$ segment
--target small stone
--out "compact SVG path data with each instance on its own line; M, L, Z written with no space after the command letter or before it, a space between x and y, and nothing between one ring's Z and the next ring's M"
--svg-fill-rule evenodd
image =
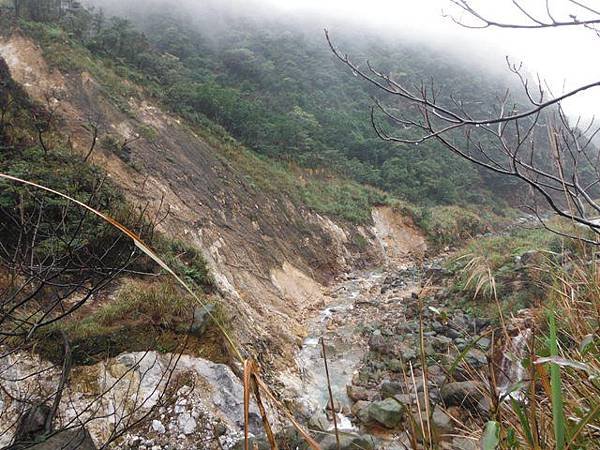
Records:
M179 428L185 436L191 434L195 431L197 424L194 418L188 413L184 413L178 416L177 423Z
M368 409L372 402L366 401L357 401L352 407L352 411L353 416L357 418L361 422L365 424L369 422L369 411Z
M369 412L369 418L378 423L388 428L393 429L397 427L402 421L405 410L405 405L393 398L388 398L384 400L371 403L368 410Z
M393 395L401 394L405 391L404 384L398 382L388 381L381 382L380 391L381 396L383 399L387 398L395 396Z
M340 435L340 446L338 447L335 436L328 435L323 438L319 444L323 450L336 450L340 447L340 450L353 450L358 449L371 450L374 448L372 440L359 435L345 433Z
M480 350L476 349L470 349L467 353L465 358L468 364L475 368L479 368L487 365L487 357L485 353Z
M163 424L158 420L153 420L152 423L152 429L159 434L163 434L167 431L166 430Z
M389 370L393 372L402 372L403 366L402 362L398 359L394 358L394 359L389 360L387 364Z
M335 410L337 412L341 412L341 403L336 399L334 399L333 405L333 409L332 406L331 400L329 400L326 406L326 410L329 411Z
M401 357L404 361L409 361L415 359L417 355L415 347L404 343L400 343L399 353Z
M471 439L460 437L457 437L453 438L452 443L453 448L464 450L477 450L480 448L477 441L475 441Z
M328 419L324 414L320 413L315 413L310 419L308 423L310 428L319 431L328 431L330 423Z
M439 335L432 339L431 343L434 348L435 349L440 352L446 352L451 344L452 344L452 339L448 337L443 335Z
M489 349L491 344L491 340L489 338L485 337L481 338L480 338L478 342L478 346L483 350L487 350Z
M452 418L442 409L440 405L435 405L432 415L432 423L437 434L442 435L451 433L454 427L453 426Z
M360 386L348 385L347 388L347 394L350 399L354 401L369 400L373 398L374 393L365 388Z
M467 408L475 412L487 413L489 409L489 404L484 394L485 389L482 383L474 381L464 381L462 382L455 382L449 383L443 386L440 391L441 398L446 406L458 406Z

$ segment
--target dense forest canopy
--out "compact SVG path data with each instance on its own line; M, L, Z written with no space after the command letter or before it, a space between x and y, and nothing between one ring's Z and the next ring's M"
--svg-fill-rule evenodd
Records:
M62 25L96 54L118 59L142 72L148 83L156 87L153 92L174 111L195 123L217 124L238 140L259 153L284 160L291 160L309 168L329 168L342 175L382 189L406 200L423 204L490 203L505 195L510 186L498 177L477 168L446 152L435 141L419 147L388 144L378 138L370 123L370 107L374 98L382 98L382 93L374 87L366 86L342 68L332 55L320 27L315 23L294 24L292 17L275 19L273 15L250 15L247 8L237 9L206 0L190 14L191 3L177 2L178 7L164 9L164 1L144 2L91 2L97 6L90 13L72 12L80 3L49 1L62 7ZM335 44L357 58L384 69L395 77L417 84L430 79L437 91L462 99L474 115L484 115L511 82L496 71L485 71L476 63L457 59L455 50L431 47L416 41L385 40L371 32L351 32L339 23L333 23ZM21 0L23 5L50 0ZM130 21L112 16L126 13Z

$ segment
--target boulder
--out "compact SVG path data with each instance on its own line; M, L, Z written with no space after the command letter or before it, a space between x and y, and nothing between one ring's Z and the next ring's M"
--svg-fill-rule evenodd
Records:
M374 449L374 444L371 438L352 433L340 433L340 450L354 450L359 449L370 450ZM335 435L328 435L321 440L320 445L322 450L336 450L338 449Z
M31 446L23 447L32 450L98 450L86 428L77 428L59 432L51 436L46 440ZM21 448L17 446L12 446L6 450L15 450Z
M400 394L405 393L406 389L403 383L391 381L386 380L382 382L379 389L381 396L381 398L385 399Z
M194 308L193 320L189 330L190 334L191 334L197 337L202 337L208 328L212 320L211 314L215 312L215 304L207 304L206 306Z
M406 408L404 404L393 398L387 398L387 399L371 403L368 410L370 419L387 428L393 429L398 427L402 422Z
M354 401L367 400L372 400L376 394L376 393L363 387L350 384L351 385L347 385L347 394L350 399Z
M487 413L489 409L489 404L484 394L485 392L485 388L482 383L474 381L464 381L460 382L454 382L446 384L441 388L440 393L442 400L446 406L458 406L467 408L474 412Z

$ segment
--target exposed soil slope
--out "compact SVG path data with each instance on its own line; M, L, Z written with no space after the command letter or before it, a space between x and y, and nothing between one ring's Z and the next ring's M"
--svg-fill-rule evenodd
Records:
M266 349L275 360L288 359L304 334L303 320L323 303L322 287L336 276L352 268L383 263L385 249L392 249L390 259L395 261L423 251L424 239L410 224L387 207L374 213L376 227L362 227L333 221L292 203L284 193L268 195L256 188L240 166L232 164L218 146L211 145L177 118L162 111L159 107L139 98L120 99L120 106L108 91L87 72L60 72L49 67L40 48L28 38L16 32L9 38L0 38L0 54L7 62L15 79L22 84L33 98L57 110L63 121L65 132L76 150L86 153L90 147L91 133L83 127L92 120L101 126L101 136L109 136L122 147L111 149L99 143L92 156L93 163L103 167L122 188L133 203L147 206L151 214L168 214L160 227L169 235L183 239L201 248L211 267L217 284L228 305L237 338L260 354Z

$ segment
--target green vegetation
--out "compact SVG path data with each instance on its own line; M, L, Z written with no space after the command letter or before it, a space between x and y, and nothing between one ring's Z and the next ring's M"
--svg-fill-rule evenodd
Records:
M198 289L202 289L209 292L213 286L213 280L204 258L199 250L184 242L166 238L159 236L154 242L154 247L166 264L188 284Z
M58 24L22 21L21 28L41 43L49 61L64 71L89 72L113 102L125 113L129 113L129 98L142 98L142 93L155 98L188 120L189 124L249 177L250 182L265 192L286 193L295 204L307 206L316 212L356 223L369 223L371 206L391 202L391 195L420 205L415 216L417 224L425 230L435 247L443 248L485 231L488 218L455 205L486 204L485 210L503 211L505 205L498 195L492 202L486 185L502 192L504 186L432 144L418 149L393 147L376 138L366 115L372 92L357 90L354 77L346 75L335 63L321 36L309 38L302 33L276 28L265 34L256 27L232 21L233 33L209 39L183 19L146 17L137 21L141 29L152 28L152 33L142 34L129 22L120 18L106 19L102 13L81 12L78 20ZM402 73L417 75L427 69L429 63L414 49L390 47L368 40L359 53L377 50L377 61L383 65L411 61ZM100 144L129 163L127 148L107 135ZM460 77L449 61L438 55L436 61L448 69L445 76ZM484 93L485 78L474 74L469 87L478 86ZM156 131L142 127L138 132L151 140ZM350 45L353 41L345 37L341 42ZM299 53L301 46L310 57Z
M75 361L88 363L126 350L155 348L168 351L185 342L187 326L191 323L192 299L164 281L149 281L161 276L157 264L140 253L131 240L99 217L54 194L2 179L0 185L0 289L5 308L13 307L9 299L13 296L15 319L2 322L2 343L9 335L11 344L20 345L20 339L5 332L21 330L23 326L33 326L32 334L25 339L27 346L57 361L62 358L63 331L71 342ZM119 188L110 181L101 169L83 161L82 156L70 150L67 140L60 132L60 122L45 108L29 99L25 92L12 81L4 62L0 60L0 172L49 187L109 215L139 235L154 248L177 273L197 291L211 292L213 283L205 261L198 250L185 243L166 238L155 231L154 226L126 202ZM198 351L213 346L217 354L226 355L222 337L213 329L206 343L195 342ZM122 273L135 277L121 288L114 301L107 299L109 290L122 283ZM70 309L74 299L95 293L77 308ZM35 323L46 315L48 323L38 328ZM69 313L61 317L66 308ZM61 319L53 322L55 316Z
M510 388L515 392L521 390L518 395L504 399L493 388L486 394L492 406L488 426L493 423L495 448L505 449L536 448L561 448L596 449L598 440L597 428L600 423L600 385L597 378L600 373L600 343L598 339L598 309L600 305L600 289L597 273L596 249L581 242L562 238L544 229L519 229L500 235L472 240L448 267L454 272L451 294L464 310L475 309L478 317L499 317L496 338L499 346L519 333L530 338L523 342L526 356L521 361L525 370L522 382ZM495 383L496 370L493 365L480 370L478 375ZM550 226L573 232L569 224L554 222ZM486 427L483 436L491 435ZM520 318L516 321L511 319L513 314ZM519 312L525 307L528 313Z
M495 317L498 313L495 300L499 300L504 311L514 311L531 306L541 298L543 292L540 288L538 281L545 275L541 267L545 261L557 253L552 250L559 250L562 242L561 238L545 230L540 229L522 230L511 231L504 235L484 237L472 240L449 265L450 270L455 273L453 291L459 296L464 296L461 301L470 308L480 308Z
M516 217L516 211L509 208L502 210L482 207L476 208L472 205L459 206L455 205L419 206L391 198L388 202L401 214L411 217L416 225L424 232L428 240L431 252L436 252L449 247L458 247L478 236L500 229Z
M356 223L365 223L371 220L370 207L387 202L388 195L378 189L367 186L342 176L334 175L330 168L306 168L291 160L278 160L249 150L235 140L227 131L204 116L194 116L190 123L196 133L200 135L214 147L220 149L226 159L247 176L252 185L263 191L277 195L286 194L296 205L309 207L316 212ZM48 60L58 68L65 71L89 72L100 85L108 98L126 114L130 109L127 101L130 97L141 98L142 91L134 83L140 83L146 90L146 95L152 95L162 89L156 82L146 78L141 69L133 68L111 57L93 54L56 25L21 21L21 27L41 44ZM131 163L127 147L113 136L107 134L98 142L101 147L115 154L125 162ZM143 126L137 131L147 139L155 138L155 130Z
M372 130L368 116L371 97L380 95L377 91L361 84L336 63L321 33L309 36L295 27L271 24L266 32L263 24L234 17L227 18L227 29L214 28L206 16L200 24L179 16L152 15L151 8L131 8L143 15L132 18L137 26L121 18L108 19L100 12L79 12L76 20L63 20L59 25L24 22L21 27L37 39L51 56L49 60L64 70L89 71L104 87L108 95L127 112L127 98L137 95L135 85L143 86L146 92L192 123L220 133L219 128L256 152L287 163L291 161L305 168L328 169L336 174L390 193L399 198L422 205L469 203L498 204L508 186L493 175L479 170L443 149L435 141L417 148L391 145L380 140ZM416 82L423 73L437 73L440 91L449 86L469 100L494 99L494 91L502 91L502 82L472 69L468 75L447 56L420 45L391 45L366 35L359 39L347 35L340 35L338 45L354 55L369 55L372 63L402 77ZM341 208L324 207L327 212ZM123 77L132 83L119 82Z
M338 176L333 176L329 170L310 170L302 168L293 162L284 163L250 151L238 145L227 145L220 145L229 161L245 173L252 185L261 190L276 195L284 193L297 205L304 205L316 212L322 214L356 223L367 223L371 221L371 206L383 204L389 201L389 196L378 190ZM212 144L219 146L218 141Z
M100 360L125 352L155 350L163 352L179 352L184 345L188 353L198 355L219 362L227 362L229 353L219 330L210 322L201 336L190 335L189 331L196 302L178 286L168 279L162 277L153 281L132 279L123 282L115 298L105 299L101 304L75 315L60 323L43 330L34 344L34 349L52 360L60 361L62 355L63 331L71 344L74 362L78 364L93 364ZM224 315L218 306L212 313L224 324ZM207 302L210 298L204 297Z

